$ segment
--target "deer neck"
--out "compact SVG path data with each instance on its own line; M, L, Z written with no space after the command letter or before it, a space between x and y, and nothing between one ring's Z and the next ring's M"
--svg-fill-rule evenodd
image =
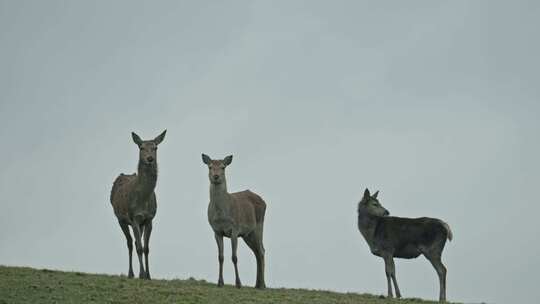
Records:
M375 233L377 226L378 226L380 217L368 214L359 213L358 216L358 227L361 233L367 242L370 246L370 247L373 245L375 237Z
M225 212L229 209L230 201L230 195L227 190L226 180L224 180L218 184L210 183L210 203L213 208L219 210L217 211Z
M140 160L138 166L137 183L137 187L141 194L141 196L145 198L153 193L157 182L157 163L148 164L141 161Z

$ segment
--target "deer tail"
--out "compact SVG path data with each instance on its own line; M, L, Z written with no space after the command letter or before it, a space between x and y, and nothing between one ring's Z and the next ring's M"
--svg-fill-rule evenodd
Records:
M452 241L453 237L453 235L452 230L451 230L449 225L445 222L441 220L440 221L441 223L447 232L447 237L449 241Z

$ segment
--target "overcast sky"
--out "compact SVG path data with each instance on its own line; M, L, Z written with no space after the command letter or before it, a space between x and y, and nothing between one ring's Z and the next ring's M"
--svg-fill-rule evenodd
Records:
M218 159L233 153L233 163L227 170L229 192L250 189L265 198L268 206L265 224L266 276L269 287L309 288L385 294L386 286L383 260L372 255L356 226L356 206L365 188L380 190L379 200L394 215L411 217L430 216L446 220L453 229L455 240L447 244L443 257L448 269L448 300L497 303L540 303L537 290L540 262L538 185L540 180L540 78L539 5L537 1L169 1L1 1L0 6L0 175L0 264L115 274L127 273L127 248L108 199L112 182L118 174L135 172L139 153L129 134L132 130L148 140L167 128L167 135L159 150L158 207L151 243L150 261L153 278L198 278L216 282L218 274L217 249L206 215L209 183L201 152ZM404 297L438 298L438 276L424 257L413 260L396 260L397 277ZM239 270L244 284L254 286L256 261L243 241L239 247ZM225 282L232 285L234 274L227 241L225 271Z

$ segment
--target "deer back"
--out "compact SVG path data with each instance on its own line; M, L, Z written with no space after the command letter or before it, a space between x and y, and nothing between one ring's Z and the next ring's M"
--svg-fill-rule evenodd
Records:
M265 212L266 208L266 204L262 198L258 195L249 190L233 193L231 195L233 199L236 206L237 213L236 217L238 221L246 224L250 224L254 225L260 223L264 221Z

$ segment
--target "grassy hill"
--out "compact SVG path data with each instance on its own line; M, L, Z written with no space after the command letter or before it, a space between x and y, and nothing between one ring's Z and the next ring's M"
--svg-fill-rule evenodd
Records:
M414 299L390 300L373 295L297 289L274 289L258 290L248 287L237 289L232 286L217 288L214 284L194 279L184 280L158 280L146 281L118 276L55 271L44 269L40 270L29 268L0 266L0 303L127 303L131 304L138 303L254 303L258 304L269 303L293 303L297 304L338 303L373 304L401 303L416 304L436 303Z

